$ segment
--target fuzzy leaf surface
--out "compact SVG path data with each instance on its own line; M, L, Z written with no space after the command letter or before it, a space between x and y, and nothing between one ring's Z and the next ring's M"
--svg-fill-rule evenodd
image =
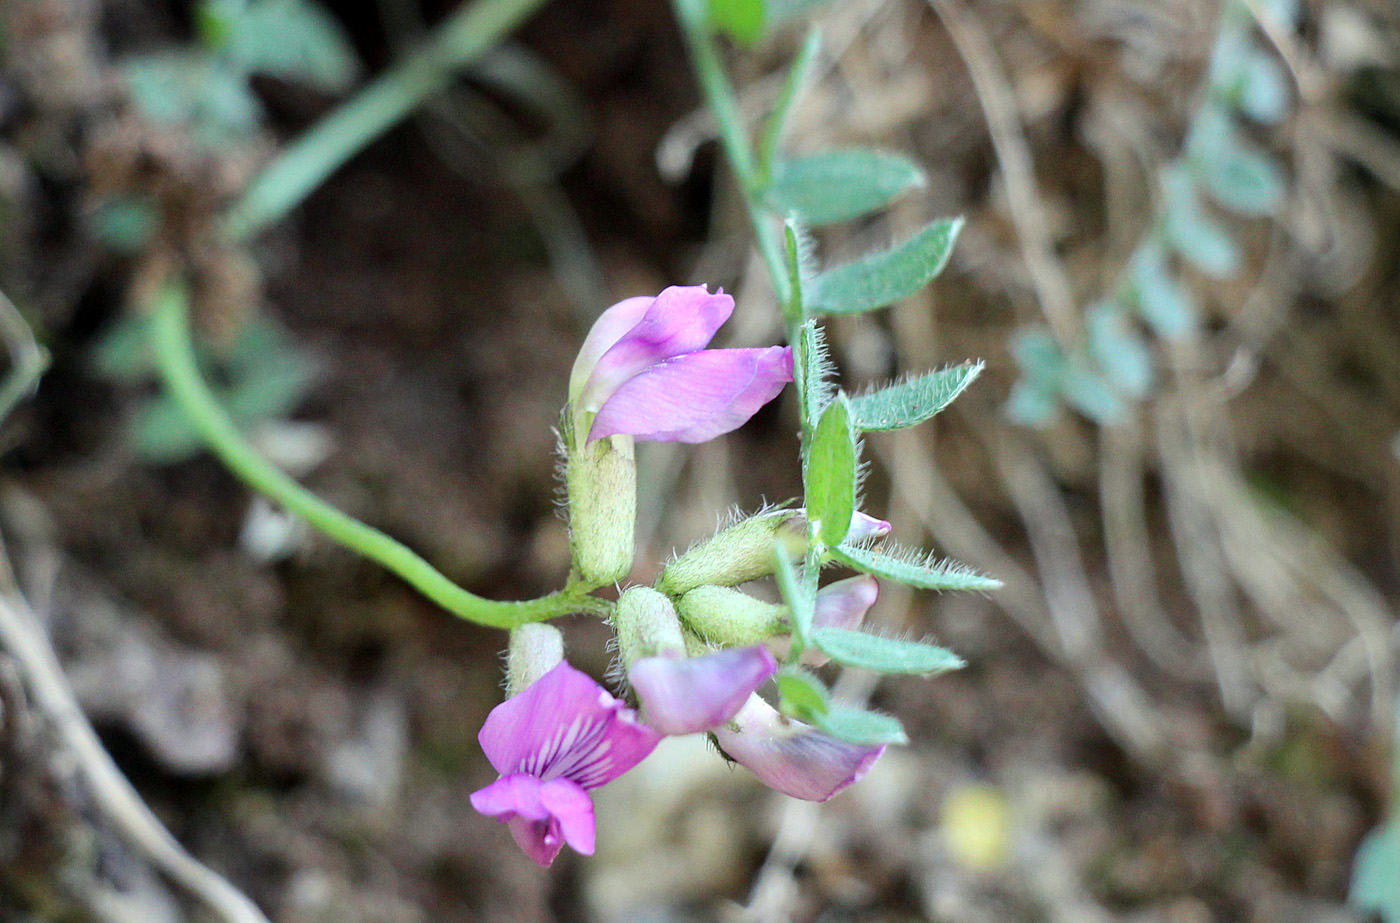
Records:
M892 716L845 706L834 706L822 714L813 716L814 722L819 729L832 737L861 746L876 746L890 744L905 744L909 740L900 722Z
M854 427L862 431L887 431L913 426L926 421L947 407L983 370L985 363L977 362L942 369L892 384L858 396L850 400Z
M814 280L809 298L809 306L814 314L844 314L859 313L887 306L916 292L935 278L946 265L963 221L959 218L936 221L903 243L887 250L867 255L851 263L827 271Z
M917 554L892 554L883 550L844 545L831 549L831 554L838 560L857 570L922 589L965 591L988 591L1002 586L1000 581L976 573L966 566L950 562L936 562L922 558Z
M820 226L849 220L879 211L904 193L925 184L925 176L918 166L902 155L869 149L824 152L779 163L766 193L769 206L780 215L795 211L807 224Z
M856 476L856 436L851 424L849 404L844 394L839 394L824 410L814 433L808 462L805 504L809 519L820 522L820 539L829 546L838 545L846 537L855 508Z
M885 637L862 632L836 628L817 628L811 633L814 645L834 661L843 665L874 670L883 673L914 674L927 675L962 668L966 663L952 652L944 648L924 643Z

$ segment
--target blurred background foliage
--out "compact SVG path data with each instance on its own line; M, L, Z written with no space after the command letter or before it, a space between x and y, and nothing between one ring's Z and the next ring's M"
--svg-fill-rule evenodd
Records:
M130 308L174 258L192 266L208 376L261 445L324 496L409 543L473 590L523 598L559 583L568 545L552 506L552 431L581 329L612 300L684 281L724 285L740 302L726 346L779 339L779 314L664 3L561 0L323 186L291 219L248 245L222 238L217 218L280 146L417 44L447 4L4 0L0 15L0 284L53 358L37 396L6 421L0 516L8 557L110 750L180 837L283 921L569 920L1344 921L1400 912L1400 824L1393 815L1400 481L1400 13L1389 0L1037 0L852 0L712 4L751 125L767 114L810 24L823 34L808 90L793 111L768 196L808 217L823 264L838 265L951 215L966 220L943 277L880 315L835 318L830 343L847 387L979 358L987 368L951 409L920 429L870 434L866 507L893 521L899 542L931 547L1006 582L994 595L937 597L888 587L873 617L890 631L933 635L970 663L934 684L831 674L837 694L896 714L914 742L825 807L781 801L681 740L600 794L600 855L540 874L465 804L490 775L473 737L498 690L499 635L454 622L375 569L281 521L206 456L155 385ZM185 920L184 898L94 811L9 664L0 657L0 915L9 920ZM646 447L638 573L713 529L714 510L797 495L792 407L780 405L733 438L693 448ZM885 210L809 190L840 179L859 147ZM569 625L578 662L600 676L607 664L596 625Z

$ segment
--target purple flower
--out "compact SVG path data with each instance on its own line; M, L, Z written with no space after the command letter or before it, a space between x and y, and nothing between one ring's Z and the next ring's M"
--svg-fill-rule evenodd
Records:
M879 593L878 581L872 575L862 574L857 576L834 582L817 591L813 621L814 627L828 627L849 630L859 629L867 612L876 603Z
M739 711L751 694L777 670L777 662L762 644L749 647L727 649L692 658L657 656L638 659L628 671L628 679L641 704L646 723L667 735L683 735L709 730L730 721Z
M517 843L538 865L549 866L565 843L584 855L592 855L595 843L595 825L592 802L587 792L616 778L645 758L662 738L657 731L641 723L633 711L580 671L563 661L521 692L492 709L478 736L484 752L501 778L469 796L474 809L508 824Z
M808 801L825 801L863 777L884 751L884 746L868 747L839 740L801 723L786 718L755 694L747 702L730 723L713 731L719 746L729 757L752 771L765 785L790 796Z
M888 535L892 529L891 523L874 517L858 510L854 512L843 544L856 544ZM788 522L788 527L797 530L805 542L808 526L808 522L805 508L799 508Z
M790 347L703 350L735 308L732 297L719 291L711 295L705 286L670 287L653 298L629 298L612 306L600 316L582 345L571 376L570 395L580 428L587 427L587 442L613 435L630 435L645 441L703 442L738 428L794 378Z

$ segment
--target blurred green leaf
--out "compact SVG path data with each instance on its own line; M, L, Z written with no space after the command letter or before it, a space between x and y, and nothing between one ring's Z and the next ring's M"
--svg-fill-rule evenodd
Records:
M888 250L868 255L846 265L828 271L814 279L809 304L814 314L860 313L889 305L916 292L935 278L946 265L963 222L960 218L937 220L907 241Z
M947 368L897 382L852 398L851 407L854 427L863 431L884 431L914 426L929 419L947 407L983 370L985 364L977 362Z
M829 546L838 545L847 535L855 508L857 448L855 432L851 425L849 404L845 394L838 393L836 397L824 410L813 435L806 473L806 487L805 504L809 520L820 522L820 539Z
M1128 404L1118 392L1102 375L1076 362L1069 367L1061 380L1060 392L1066 402L1084 415L1101 424L1114 425L1122 422L1128 411Z
M248 88L243 74L199 52L169 52L136 58L124 63L123 70L133 101L146 117L157 123L187 126L196 142L208 146L215 146L246 137L257 125L261 117L261 107Z
M1261 49L1253 49L1242 66L1235 101L1242 111L1257 121L1266 124L1277 124L1288 114L1290 99L1288 79L1283 67L1273 55Z
M134 195L122 195L110 198L98 205L91 215L91 224L98 238L106 245L123 254L133 254L143 250L159 226L160 220L159 208L154 201L147 197Z
M1361 912L1378 914L1385 923L1400 923L1400 821L1393 819L1369 834L1362 842L1356 856L1348 903Z
M1151 355L1136 331L1126 323L1118 307L1110 302L1099 302L1089 306L1086 312L1086 328L1090 356L1104 372L1109 382L1119 391L1140 401L1150 392L1153 380Z
M835 559L857 570L922 589L988 591L1002 586L1000 581L976 573L964 565L948 561L937 561L916 552L902 551L890 548L888 541L881 549L875 549L844 545L831 549L830 553Z
M845 150L825 152L779 163L764 196L771 209L781 214L795 212L808 224L816 226L849 220L878 211L909 190L924 184L925 178L921 168L902 155L872 150Z
M1195 172L1202 184L1215 200L1226 208L1239 214L1258 217L1274 214L1283 201L1284 187L1281 172L1271 157L1259 150L1247 145L1234 121L1215 107L1210 107L1202 113L1193 132L1189 155Z
M150 323L149 318L135 314L125 314L103 332L98 340L94 354L94 364L97 372L104 377L120 383L133 384L153 377L156 369L154 356L150 347Z
M181 408L166 394L138 406L128 432L132 446L140 457L153 463L164 464L178 462L196 455L203 446L199 433Z
M1154 241L1139 247L1130 264L1128 288L1129 296L1136 305L1139 312L1157 335L1167 339L1175 339L1186 335L1195 328L1199 311L1189 291L1169 270L1165 253Z
M962 668L966 663L952 652L938 646L836 628L815 628L812 633L813 645L837 663L847 666L864 668L883 673L914 674L928 675Z
M1167 169L1162 177L1166 209L1165 224L1166 238L1173 248L1203 273L1219 279L1232 278L1238 271L1242 257L1238 245L1225 229L1202 212L1194 180L1182 169Z
M761 0L707 0L710 27L744 46L753 46L764 36L768 18L765 3Z
M1060 404L1057 390L1048 390L1036 384L1023 379L1014 385L1008 398L1005 410L1009 420L1019 425L1037 428L1043 427L1049 424Z
M301 81L323 91L333 93L347 90L358 77L360 66L348 37L340 23L321 6L309 0L253 0L233 22L225 51L245 72L262 74L292 81Z
M824 713L813 716L816 726L831 737L862 746L876 746L907 743L908 739L901 723L894 717L875 712L843 706L832 706Z

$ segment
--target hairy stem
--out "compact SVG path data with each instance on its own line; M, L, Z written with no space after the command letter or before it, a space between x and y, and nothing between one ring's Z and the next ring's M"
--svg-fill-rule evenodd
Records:
M673 0L678 20L693 62L699 84L719 129L720 140L728 160L737 177L746 205L757 246L772 280L779 305L783 311L789 342L794 342L802 319L791 296L791 282L786 271L781 225L764 210L759 200L763 180L759 176L748 134L745 129L736 94L724 70L712 32L708 26L704 4L698 0Z
M606 614L609 605L575 586L531 601L503 602L486 599L461 588L402 543L348 515L313 494L263 458L238 431L207 386L197 368L190 331L186 293L179 284L168 284L155 299L153 323L153 342L160 371L167 388L213 452L240 479L341 544L383 565L443 608L464 619L486 626L505 628L573 613Z

